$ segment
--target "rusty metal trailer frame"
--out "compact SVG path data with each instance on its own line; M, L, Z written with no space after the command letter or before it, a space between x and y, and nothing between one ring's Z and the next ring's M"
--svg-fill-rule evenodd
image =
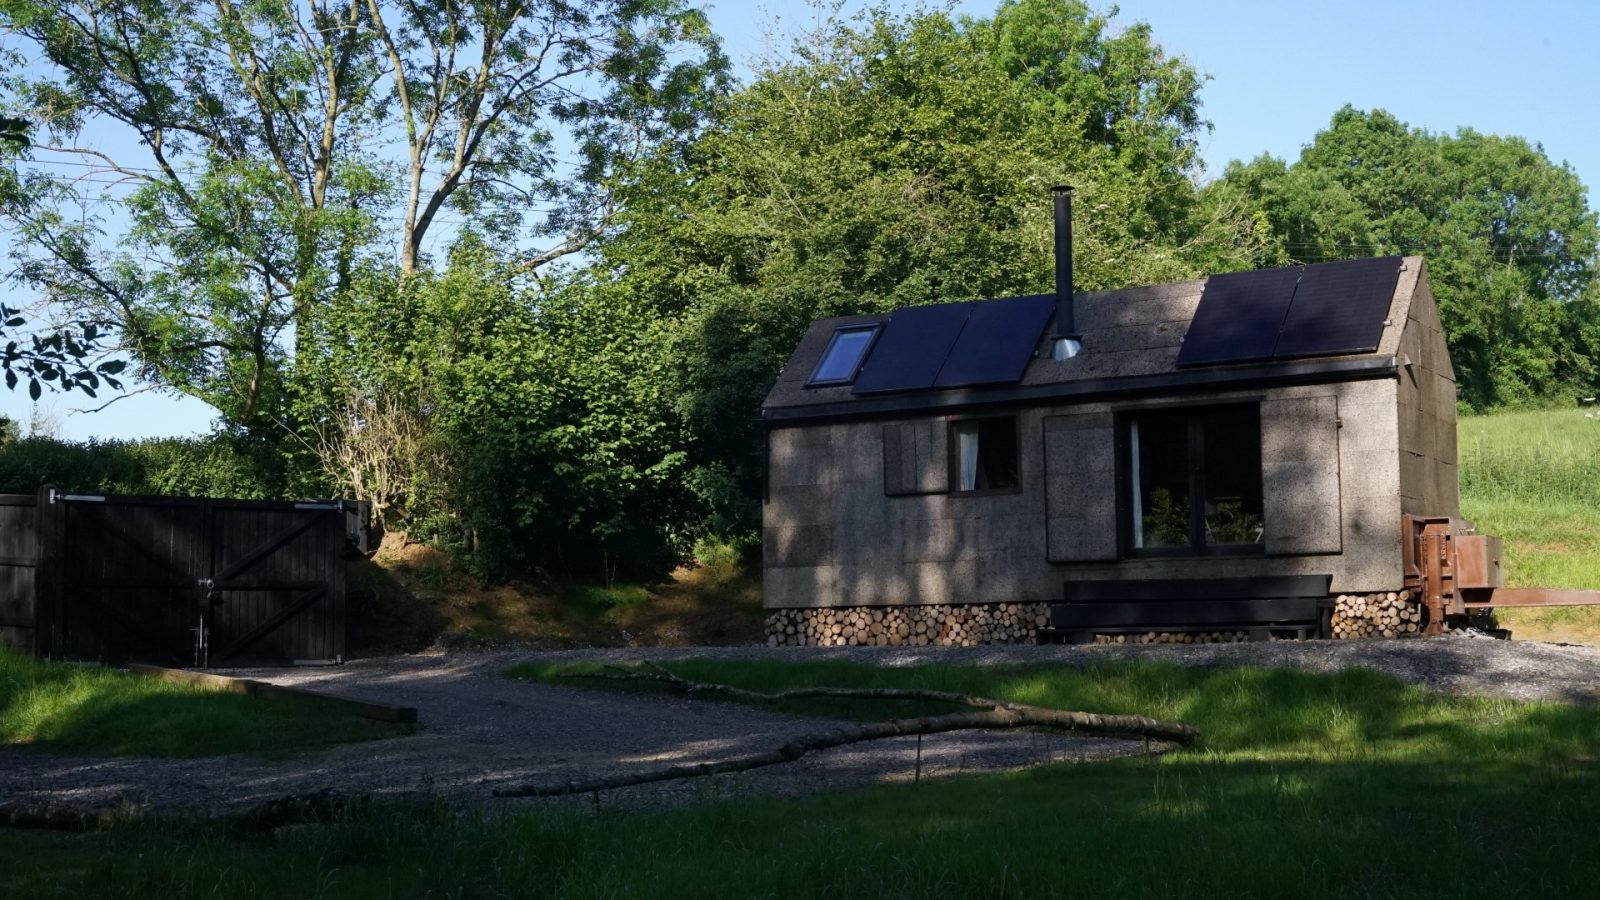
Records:
M1448 517L1408 516L1403 517L1403 566L1405 586L1419 597L1426 612L1425 634L1442 634L1449 618L1464 619L1470 612L1489 609L1581 605L1600 605L1600 591L1539 588L1509 588L1504 586L1503 545L1499 538L1474 534L1469 523Z

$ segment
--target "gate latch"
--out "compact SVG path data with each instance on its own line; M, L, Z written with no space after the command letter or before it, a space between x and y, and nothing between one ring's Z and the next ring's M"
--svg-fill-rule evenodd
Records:
M197 579L197 587L203 599L214 602L217 598L217 593L214 580L210 578Z

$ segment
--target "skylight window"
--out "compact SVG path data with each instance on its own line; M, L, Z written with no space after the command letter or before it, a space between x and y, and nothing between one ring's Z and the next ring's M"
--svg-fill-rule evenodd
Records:
M866 326L843 327L835 331L808 383L808 386L841 385L853 382L868 351L879 330L877 324Z

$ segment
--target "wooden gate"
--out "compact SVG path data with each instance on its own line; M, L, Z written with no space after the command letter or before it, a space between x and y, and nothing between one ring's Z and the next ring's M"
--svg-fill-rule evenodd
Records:
M36 499L34 495L0 495L0 646L9 646L28 653L36 652L35 571L37 554Z
M345 635L345 591L342 553L345 543L345 505L341 502L284 502L80 495L45 489L39 497L39 651L57 658L115 663L144 662L170 666L224 666L335 663L343 660Z

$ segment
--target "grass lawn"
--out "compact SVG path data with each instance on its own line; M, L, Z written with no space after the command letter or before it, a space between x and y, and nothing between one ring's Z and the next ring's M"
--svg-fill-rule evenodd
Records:
M374 739L400 733L393 725L325 711L289 699L253 697L170 683L117 670L43 662L0 648L0 744L25 746L52 752L109 756L197 757L235 753L277 754L340 742Z
M1458 428L1463 515L1476 523L1480 532L1505 538L1507 579L1510 586L1600 589L1600 418L1586 418L1578 408L1462 417ZM1495 617L1519 639L1550 640L1600 644L1600 606L1502 610Z
M844 898L1077 897L1488 898L1592 895L1600 867L1592 852L1600 814L1600 718L1593 709L1481 699L1441 698L1367 671L1336 674L1124 664L1081 670L1058 666L878 669L852 665L699 661L672 665L678 673L770 690L801 683L920 686L970 691L1046 705L1184 718L1206 730L1202 746L1160 757L1051 767L1007 775L888 786L797 799L722 802L669 811L590 810L516 804L489 812L432 807L376 810L333 826L244 839L195 825L113 830L84 835L0 832L0 894L10 896L239 897L697 897ZM883 712L834 707L830 713L878 717ZM545 670L521 670L521 677L549 678Z

